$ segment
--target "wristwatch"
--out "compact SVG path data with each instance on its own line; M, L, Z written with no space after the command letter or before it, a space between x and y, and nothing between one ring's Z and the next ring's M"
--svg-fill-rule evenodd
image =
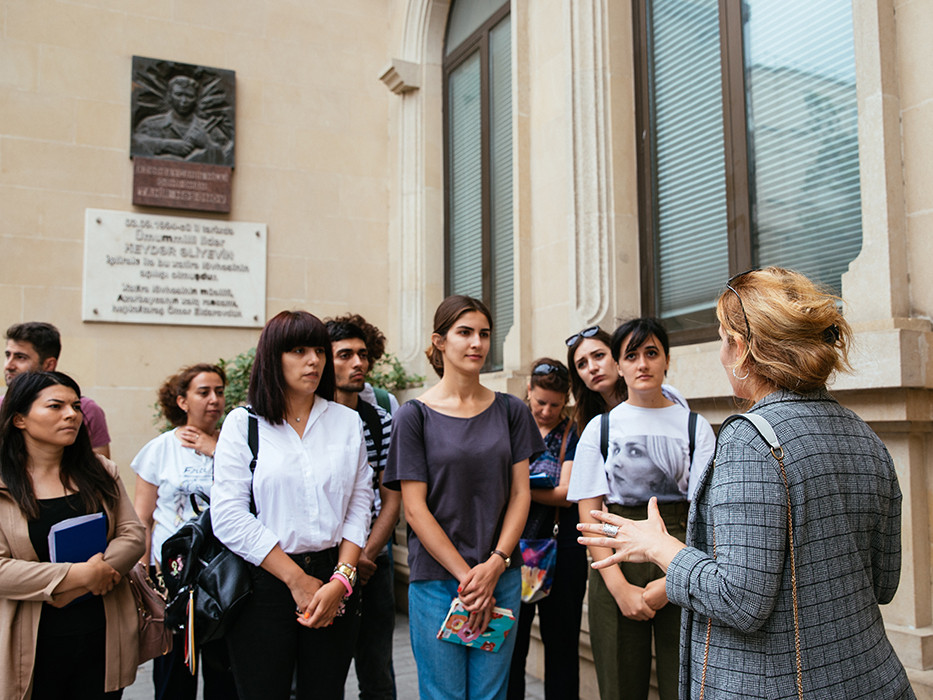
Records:
M510 568L511 564L511 558L500 550L496 549L490 552L490 556L497 555L502 558L505 563L506 569Z

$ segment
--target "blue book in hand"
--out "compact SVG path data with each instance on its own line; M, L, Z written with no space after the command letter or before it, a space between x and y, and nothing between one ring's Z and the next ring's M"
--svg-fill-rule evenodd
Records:
M50 558L50 562L70 562L74 563L85 562L94 555L105 551L107 544L107 521L103 512L93 514L69 518L54 524L50 529L48 538Z

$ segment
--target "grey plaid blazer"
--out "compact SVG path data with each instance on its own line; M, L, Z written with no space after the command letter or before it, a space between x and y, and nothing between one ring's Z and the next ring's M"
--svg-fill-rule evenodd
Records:
M804 697L830 699L870 698L877 700L914 697L904 670L886 636L878 605L892 600L901 574L900 523L901 496L891 458L881 441L864 422L823 390L804 396L778 390L750 409L769 420L784 450L794 520ZM786 497L779 467L764 440L748 421L736 420L722 428L714 460L701 478L690 513L685 548L675 557L667 572L668 599L682 608L680 698L699 697L708 619L712 620L705 698L796 698L793 612L786 521ZM712 558L714 525L717 557Z

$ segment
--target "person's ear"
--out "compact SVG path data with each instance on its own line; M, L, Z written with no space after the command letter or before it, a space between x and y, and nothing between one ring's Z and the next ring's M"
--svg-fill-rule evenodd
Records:
M49 371L47 372L55 371L57 364L58 359L54 357L47 357L41 362L40 369L43 371Z
M23 414L15 414L12 420L13 426L20 430L24 429L25 425L25 420Z
M185 395L180 395L176 397L176 404L183 412L187 414L188 410L188 403Z

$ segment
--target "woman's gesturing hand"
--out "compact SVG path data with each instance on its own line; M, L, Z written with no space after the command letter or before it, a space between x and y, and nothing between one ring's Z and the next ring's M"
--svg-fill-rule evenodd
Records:
M634 521L607 512L594 510L590 513L597 523L579 523L577 529L585 535L578 538L578 543L589 546L609 547L615 550L613 554L601 560L593 562L592 568L599 569L625 562L641 563L646 562L653 562L665 571L673 558L685 545L668 533L659 512L656 498L652 497L648 503L646 520Z

